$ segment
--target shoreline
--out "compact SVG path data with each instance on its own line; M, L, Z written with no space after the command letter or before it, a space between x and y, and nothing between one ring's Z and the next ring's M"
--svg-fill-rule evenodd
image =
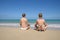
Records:
M14 27L12 28L18 28L19 24L20 23L0 23L0 27L12 27L10 28ZM47 30L60 30L60 24L48 24L48 26ZM30 23L30 26L33 30L34 28L34 23Z

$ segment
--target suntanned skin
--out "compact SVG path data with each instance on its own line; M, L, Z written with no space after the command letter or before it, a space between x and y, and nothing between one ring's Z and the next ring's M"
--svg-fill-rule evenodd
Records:
M25 16L26 16L26 14L22 14L22 17L20 21L20 27L29 29L30 27L30 25L29 25L27 20Z
M38 31L41 30L45 31L47 27L47 25L45 21L42 17L42 14L39 14L39 18L37 20L35 26L37 31L38 29ZM37 25L38 25L38 26L37 27Z
M46 24L44 19L41 18L37 20L36 23L37 25L41 25L40 26L37 30L45 30L47 25L48 24ZM43 28L42 25L45 25Z
M22 19L21 17L20 24L23 28L26 28L28 23L26 18L24 16Z
M45 20L41 18L37 20L38 25L43 25L45 21L43 21Z

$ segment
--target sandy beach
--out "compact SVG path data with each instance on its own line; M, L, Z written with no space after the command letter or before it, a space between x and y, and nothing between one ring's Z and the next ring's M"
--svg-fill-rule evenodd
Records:
M60 40L60 30L47 30L44 32L40 32L30 29L25 31L23 30L19 30L18 28L14 28L4 27L0 27L0 40Z

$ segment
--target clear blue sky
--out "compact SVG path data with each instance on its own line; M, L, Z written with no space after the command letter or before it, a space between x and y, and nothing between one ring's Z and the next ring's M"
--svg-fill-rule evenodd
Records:
M29 18L34 19L38 18L38 14L41 12L43 14L43 18L46 19L60 19L60 0L0 0L0 19L20 19L22 14L22 13L26 13L26 16L29 20Z

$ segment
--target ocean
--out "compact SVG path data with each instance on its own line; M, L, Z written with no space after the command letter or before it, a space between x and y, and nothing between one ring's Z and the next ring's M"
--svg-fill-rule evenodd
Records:
M20 19L0 19L0 23L19 23L20 21ZM46 21L45 19L46 23L51 24L49 23L54 24L60 24L60 19L46 19ZM28 22L31 23L35 23L36 21L36 19L28 19Z
M21 19L0 19L0 27L14 27L18 28L20 20ZM56 29L60 30L60 19L47 19L45 20L48 25L48 29L50 29L51 31L51 29L55 30ZM36 21L36 19L28 19L29 24L30 22L30 26L33 30L34 29L34 25Z

